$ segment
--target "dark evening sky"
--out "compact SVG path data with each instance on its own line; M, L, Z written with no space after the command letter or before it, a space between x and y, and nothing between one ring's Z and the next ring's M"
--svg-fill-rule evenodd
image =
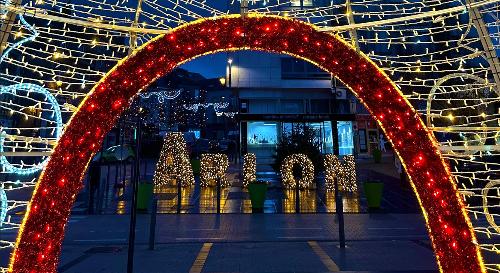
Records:
M183 68L191 72L201 73L205 78L211 78L224 77L225 73L227 58L227 53L217 53L203 56L193 60L181 66Z

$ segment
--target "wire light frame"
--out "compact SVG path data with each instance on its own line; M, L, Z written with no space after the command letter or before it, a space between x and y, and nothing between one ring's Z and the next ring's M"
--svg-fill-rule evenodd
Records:
M356 177L356 164L355 159L353 155L347 155L343 157L343 162L340 161L336 155L330 154L324 155L325 177L325 186L328 191L335 191L335 181L337 178L339 185L339 190L349 193L357 193L358 189Z
M499 184L488 184L500 167L494 158L499 156L500 139L498 135L500 124L499 98L498 69L491 65L489 55L500 50L500 33L499 8L497 1L482 1L478 2L453 0L425 1L353 1L329 4L319 7L298 7L286 0L250 1L249 12L256 12L262 15L280 15L314 24L319 31L332 32L351 43L379 66L400 89L419 114L433 117L427 126L436 135L441 153L450 164L450 171L463 198L476 234L481 234L478 243L485 257L494 257L485 261L485 269L498 273L498 245L491 242L500 238L497 227L500 215L494 210ZM159 34L167 32L180 25L202 18L226 14L230 11L213 1L170 1L144 0L136 25L136 2L101 0L70 3L66 1L22 1L22 6L13 6L14 0L0 0L0 6L2 24L10 17L13 22L10 31L2 32L8 54L2 56L0 75L2 89L25 83L33 84L45 89L53 96L59 105L55 105L31 92L3 92L0 96L0 108L14 119L26 120L35 125L23 127L2 121L2 130L7 133L2 144L3 153L29 153L32 160L22 161L18 158L9 156L7 161L14 167L24 169L36 168L53 151L57 139L54 133L65 126L96 83L136 45L143 45ZM4 190L7 207L7 215L0 230L18 230L21 223L10 215L19 210L26 210L29 202L10 193L17 190L33 190L41 170L15 177L4 161L0 167L0 185ZM50 117L60 107L63 127L57 126ZM14 241L1 239L0 248L13 249ZM485 50L483 44L488 37L492 51ZM131 28L138 40L131 44ZM0 270L6 270L6 265L0 265ZM484 27L476 24L482 20ZM22 19L17 13L25 14ZM485 29L490 33L479 32Z
M248 153L244 155L243 160L243 187L247 187L249 183L255 182L257 178L256 175L256 155L252 153Z
M314 166L312 162L306 155L302 154L293 154L286 157L281 164L280 168L280 172L282 180L283 186L286 188L294 189L298 187L302 189L309 189L313 185L314 179ZM295 178L294 173L294 167L298 167L300 170L300 178Z
M203 187L212 187L217 186L218 180L221 187L227 187L231 185L231 182L227 179L226 172L229 165L229 161L227 155L218 153L219 154L202 154L200 162L201 167L200 178L200 185Z
M195 181L191 164L189 158L187 147L184 138L183 133L175 132L168 132L165 138L164 142L157 165L154 176L153 181L155 189L158 189L165 186L173 185L180 182L183 187L195 185Z

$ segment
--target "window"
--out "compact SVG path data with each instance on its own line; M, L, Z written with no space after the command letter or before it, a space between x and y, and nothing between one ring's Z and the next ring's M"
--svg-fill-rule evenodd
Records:
M277 132L278 127L276 122L259 122L249 122L247 130L247 145L251 145L277 144Z
M299 130L302 132L303 125L307 126L315 131L315 137L314 141L319 144L320 150L323 154L333 153L333 149L332 126L330 121L322 121L324 122L306 123L282 123L282 135L286 135L290 134L294 130Z
M322 70L316 66L310 63L303 60L287 57L283 57L285 58L281 58L281 65L282 79L330 79L331 77L329 73Z
M360 153L367 153L368 151L367 141L366 136L366 130L364 129L360 129L358 130L359 136L359 149Z
M302 100L281 100L281 111L279 112L286 114L297 114L304 113L304 101Z
M352 121L337 121L337 128L339 151L339 156L347 155L351 155L354 153L353 136L352 125Z
M318 140L320 145L320 149L323 154L332 154L333 152L333 145L332 130L331 121L323 121L325 122L313 123L309 123L308 125L312 127L315 131L316 135L316 140Z
M329 101L324 99L311 99L310 103L311 107L311 113L329 113Z
M256 114L264 114L273 113L277 112L277 100L270 100L261 99L257 100L250 100L249 103L249 113Z

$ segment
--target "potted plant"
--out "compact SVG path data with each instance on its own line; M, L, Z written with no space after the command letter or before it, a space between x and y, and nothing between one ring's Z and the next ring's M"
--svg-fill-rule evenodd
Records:
M382 201L383 189L384 185L383 182L379 181L371 180L373 181L367 181L363 184L364 188L364 190L368 205L368 208L380 208L381 202Z
M268 185L267 181L259 180L253 180L255 181L249 183L248 185L248 189L251 201L252 207L252 212L255 213L262 213L263 211L264 206L264 202L266 198L267 186Z
M372 153L373 157L375 163L381 163L382 157L382 151L380 149L376 148L375 148Z

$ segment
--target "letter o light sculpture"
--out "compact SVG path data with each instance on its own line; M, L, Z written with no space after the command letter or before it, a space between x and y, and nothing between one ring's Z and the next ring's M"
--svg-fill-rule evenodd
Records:
M308 61L333 74L352 90L375 118L392 144L406 169L422 209L439 267L442 272L485 272L485 268L470 221L446 163L438 149L438 143L410 104L386 74L363 54L358 52L338 36L318 31L314 26L295 20L278 17L251 15L244 17L234 15L200 20L175 28L167 34L159 36L137 49L132 55L122 60L106 75L101 79L83 101L69 122L36 186L17 238L16 246L10 261L9 272L56 272L65 228L75 196L82 188L81 180L92 157L98 150L106 134L139 92L177 66L201 55L217 52L250 49L291 55Z
M312 185L314 178L314 166L312 162L306 155L302 154L293 154L286 157L281 164L280 171L282 178L283 183L286 188L291 188L295 189L297 186L303 189L308 188ZM300 166L301 170L301 178L297 180L294 178L293 169L296 165Z

